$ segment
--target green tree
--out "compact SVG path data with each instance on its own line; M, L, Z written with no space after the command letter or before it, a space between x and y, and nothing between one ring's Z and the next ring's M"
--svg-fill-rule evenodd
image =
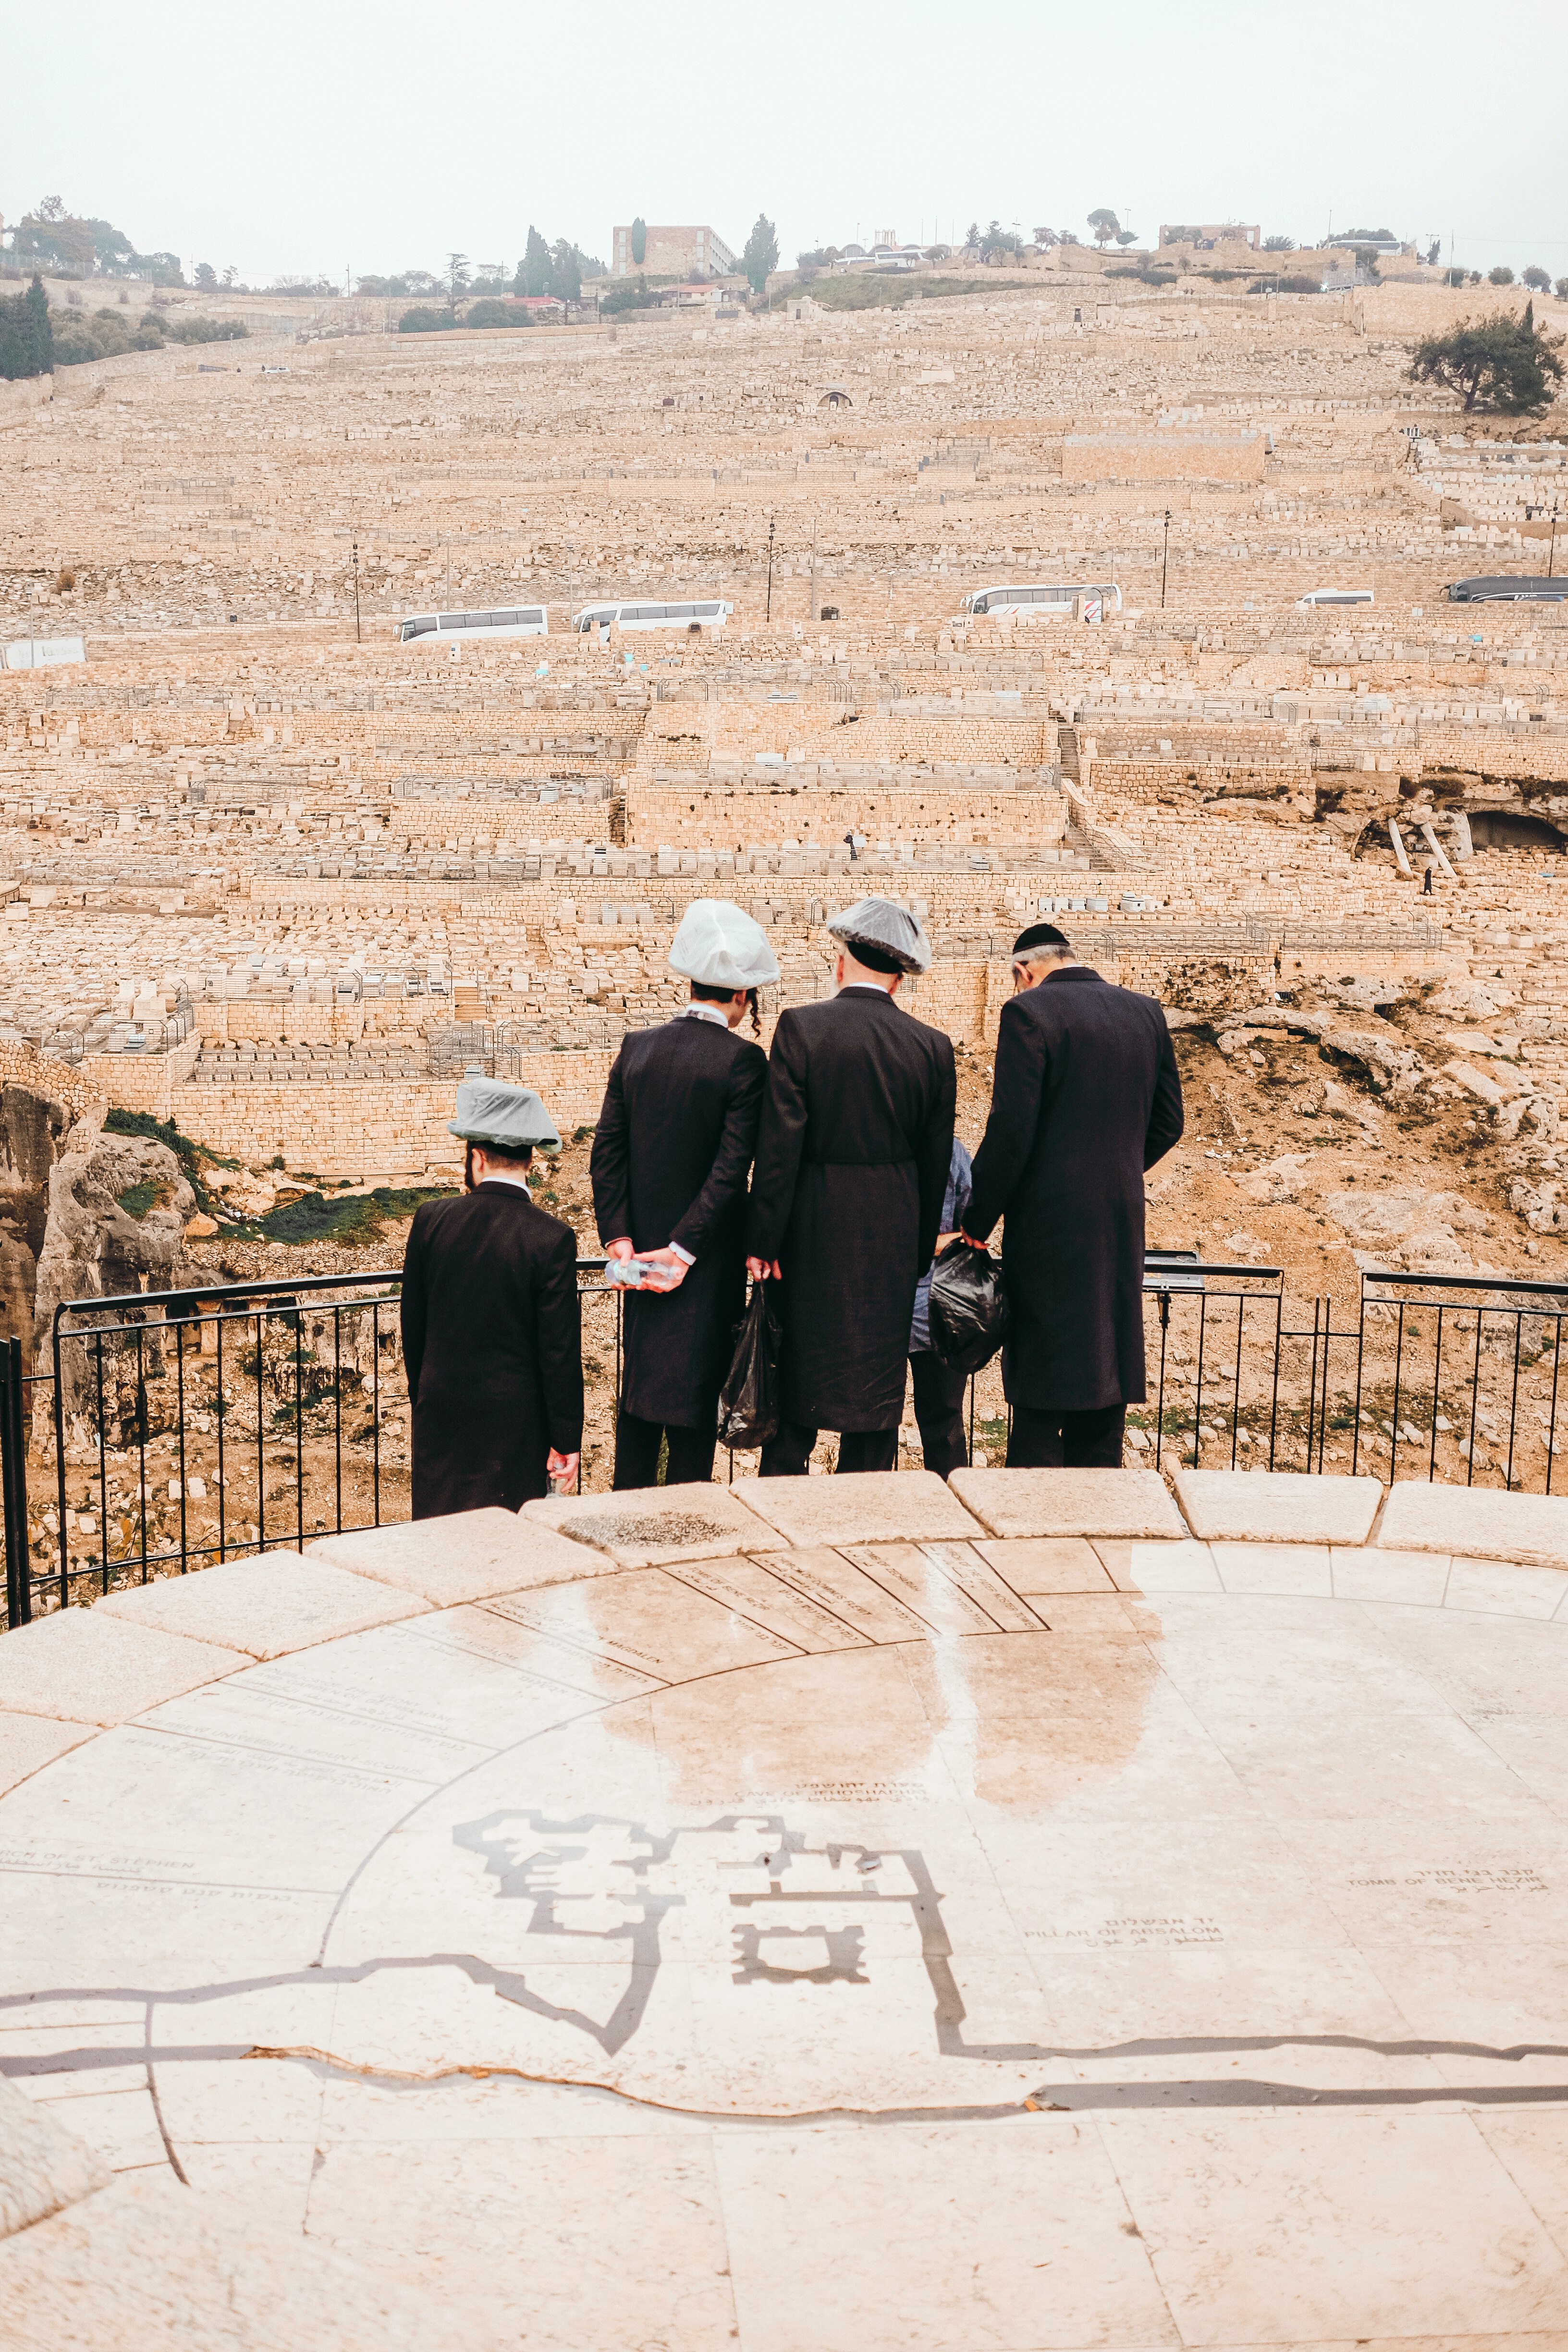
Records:
M1268 252L1289 252L1297 249L1296 241L1287 236L1279 235L1273 235L1265 239L1263 249Z
M445 277L448 310L455 315L458 299L468 289L468 257L460 253L449 251Z
M552 261L549 244L531 223L528 232L526 248L514 281L514 291L521 296L545 296L551 292Z
M562 237L551 249L551 281L545 290L564 301L580 299L582 288L582 265L584 257L573 242Z
M1500 265L1488 271L1488 282L1498 287L1504 287L1514 283L1514 273L1510 268Z
M28 289L19 296L0 300L0 379L16 380L30 378L51 373L55 363L54 340L47 294L37 272Z
M1521 273L1521 283L1533 290L1544 292L1549 290L1552 282L1548 273L1537 265L1524 268Z
M211 264L204 262L197 266L195 275L195 282L197 289L204 291L213 291L216 289L218 282L216 272Z
M1535 326L1532 302L1521 319L1505 310L1468 324L1447 336L1425 338L1415 346L1407 379L1413 383L1433 383L1460 394L1467 413L1479 410L1505 415L1536 414L1549 406L1565 373L1558 353L1563 338L1550 336Z
M646 259L647 241L647 233L646 221L638 215L631 224L631 257L635 266L640 270Z
M1102 248L1119 236L1121 225L1114 211L1105 207L1098 207L1087 216L1089 225L1094 232L1097 243Z
M741 257L742 268L754 293L762 294L768 274L778 266L779 248L775 226L760 211Z

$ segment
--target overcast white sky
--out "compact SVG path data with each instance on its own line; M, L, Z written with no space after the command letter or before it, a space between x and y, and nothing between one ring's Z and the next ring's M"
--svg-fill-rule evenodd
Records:
M1309 243L1331 223L1441 239L1467 267L1536 263L1568 276L1568 146L1560 131L1568 23L1563 1L1328 0L1287 11L1258 0L999 0L962 7L922 0L868 9L804 0L788 6L638 0L541 8L520 0L278 0L241 9L190 0L74 0L66 18L39 8L10 11L4 55L12 104L0 152L0 209L8 223L48 193L121 227L142 249L168 248L263 285L279 274L436 268L448 248L516 266L530 221L605 258L616 222L710 223L738 249L760 209L776 221L782 252L888 228L928 241L979 219L1078 228L1100 204L1152 240L1161 221L1240 218Z

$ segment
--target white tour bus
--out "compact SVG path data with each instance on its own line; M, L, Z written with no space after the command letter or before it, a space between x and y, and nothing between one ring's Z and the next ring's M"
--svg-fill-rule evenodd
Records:
M1352 589L1321 589L1310 592L1298 600L1298 609L1333 606L1373 605L1374 593L1369 588Z
M399 641L406 643L416 639L451 640L459 637L489 639L543 635L548 634L547 608L542 605L489 611L433 613L407 617L400 624Z
M1076 598L1100 599L1101 614L1108 616L1121 610L1121 592L1115 583L1075 583L1042 585L997 583L977 590L961 600L963 614L996 616L1021 614L1045 618L1069 617Z
M733 609L732 604L714 599L703 601L658 602L642 600L588 604L572 616L570 626L581 634L600 626L629 629L689 628L695 625L705 630L721 628Z

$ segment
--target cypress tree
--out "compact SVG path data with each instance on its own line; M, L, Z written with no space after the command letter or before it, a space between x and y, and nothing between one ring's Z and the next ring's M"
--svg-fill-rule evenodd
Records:
M30 287L21 299L26 322L26 333L32 364L26 373L36 375L52 373L54 364L54 341L47 299L39 273L36 272Z

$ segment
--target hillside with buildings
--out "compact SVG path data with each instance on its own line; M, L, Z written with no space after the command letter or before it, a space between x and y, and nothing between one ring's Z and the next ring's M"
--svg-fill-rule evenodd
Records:
M1568 1089L1566 616L1553 604L1453 604L1445 589L1466 574L1552 570L1564 451L1551 417L1517 428L1406 381L1412 341L1478 313L1475 291L1415 279L1330 295L1248 294L1190 276L1171 289L1065 269L1050 265L972 295L838 313L810 294L728 320L639 315L597 326L398 336L383 303L238 303L249 337L215 352L174 345L71 368L1 412L0 635L25 667L0 677L0 1043L65 1064L84 1097L167 1124L205 1150L205 1209L184 1265L237 1275L398 1247L412 1195L453 1180L451 1090L470 1060L537 1086L570 1142L550 1185L592 1246L583 1167L610 1058L627 1026L665 1018L680 995L664 958L692 896L731 895L768 924L784 973L764 1014L828 987L825 918L868 887L901 898L930 928L937 960L909 1002L960 1042L963 1130L974 1140L1016 929L1048 911L1102 971L1165 1002L1188 1072L1188 1139L1151 1180L1155 1240L1285 1267L1292 1300L1352 1302L1366 1265L1558 1274L1568 1217L1557 1132ZM404 616L545 605L547 637L398 640ZM569 632L571 612L624 600L724 603L728 623ZM978 590L1055 583L1065 598L1033 614L965 609ZM43 643L80 637L86 660L44 666ZM1330 591L1371 593L1371 604L1302 605Z

